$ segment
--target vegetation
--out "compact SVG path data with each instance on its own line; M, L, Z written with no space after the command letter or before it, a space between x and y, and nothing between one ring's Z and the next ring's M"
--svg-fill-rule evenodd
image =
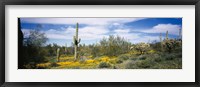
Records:
M79 44L80 40L78 37L78 25L77 23L76 33L74 37L73 45L68 47L66 46L60 46L55 43L53 44L46 44L47 39L44 33L40 32L39 30L35 30L31 31L28 37L24 37L23 44L23 48L24 52L22 57L26 59L19 62L23 62L23 65L20 65L20 68L29 69L62 69L60 68L67 69L182 69L182 43L181 39L168 39L168 32L166 32L166 37L163 41L161 38L160 42L150 43L146 43L142 42L140 43L134 44L130 42L123 37L116 35L111 35L107 38L103 38L98 42L94 44L87 45L83 44Z

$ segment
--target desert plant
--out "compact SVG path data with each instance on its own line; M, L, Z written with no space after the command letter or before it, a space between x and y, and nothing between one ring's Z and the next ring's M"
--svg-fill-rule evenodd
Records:
M162 34L160 32L160 38L159 36L160 40L160 51L163 51L163 47L162 40Z
M145 55L141 55L137 57L139 58L138 59L140 60L144 60L148 57Z
M57 61L60 62L60 48L57 48L56 55L57 53Z
M140 54L144 54L146 52L150 49L150 45L148 43L144 43L143 42L136 44L134 48L136 50L140 52Z
M129 58L129 56L124 54L123 54L119 56L118 55L118 59L124 61L124 60L128 60Z
M101 62L100 64L99 62L98 68L108 68L112 66L108 63L106 62L105 62Z
M123 60L117 59L116 63L121 64L119 63L123 63Z
M174 50L181 47L182 46L182 42L177 40L171 39L167 40L166 39L163 43L163 45L165 49L165 51L169 52L170 53Z
M78 38L78 22L76 25L76 32L74 38L73 36L74 46L74 57L75 59L73 60L77 60L78 54L78 44L79 44L81 40L82 39Z

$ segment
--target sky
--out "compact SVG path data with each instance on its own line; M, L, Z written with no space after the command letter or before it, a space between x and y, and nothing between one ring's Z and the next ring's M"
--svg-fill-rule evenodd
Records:
M84 44L88 45L89 44L98 43L103 37L108 38L110 34L111 35L117 35L124 38L132 43L136 43L143 42L150 43L154 41L160 42L159 41L160 32L163 40L165 38L166 32L167 30L169 33L169 38L178 38L179 34L179 30L180 28L182 32L182 18L132 18L134 17L112 18L107 17L105 18L20 18L21 22L21 29L24 34L25 38L26 37L28 36L30 31L36 29L44 33L48 40L46 44L50 44L55 43L61 46L70 46L72 45L73 37L75 34L76 27L76 23L79 23L79 37L81 40L80 44Z

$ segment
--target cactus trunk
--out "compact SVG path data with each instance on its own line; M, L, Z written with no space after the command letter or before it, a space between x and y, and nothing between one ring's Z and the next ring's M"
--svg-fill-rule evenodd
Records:
M161 51L163 51L162 39L162 34L160 32L160 41Z
M57 48L57 61L60 62L60 48Z
M168 40L168 30L166 33L166 40Z
M168 40L168 31L166 31L166 40Z
M78 44L80 43L80 39L78 37L78 22L76 25L76 32L74 38L74 60L77 60L78 56Z
M181 34L181 29L179 29L179 38L181 41L182 38L182 34L181 36L182 32Z

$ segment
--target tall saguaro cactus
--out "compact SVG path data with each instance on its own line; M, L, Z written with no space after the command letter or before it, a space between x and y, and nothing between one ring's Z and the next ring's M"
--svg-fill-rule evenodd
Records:
M74 55L74 60L77 60L78 54L78 45L80 42L82 40L78 38L78 22L76 25L76 32L74 38L73 36L74 44L74 52L75 50Z
M180 28L179 31L179 38L177 38L181 40L182 38L182 32Z
M160 41L161 51L163 51L163 47L162 38L162 34L160 32Z
M57 48L57 53L56 51L57 57L57 61L60 62L60 48Z
M166 31L166 40L168 40L168 31Z

